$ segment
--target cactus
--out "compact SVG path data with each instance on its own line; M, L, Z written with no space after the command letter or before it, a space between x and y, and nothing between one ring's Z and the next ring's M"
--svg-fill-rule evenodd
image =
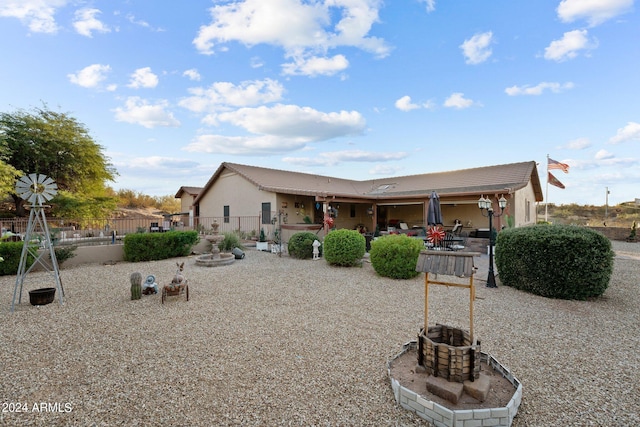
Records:
M131 284L131 299L134 300L141 299L141 294L142 275L140 272L136 272L131 274L130 278Z

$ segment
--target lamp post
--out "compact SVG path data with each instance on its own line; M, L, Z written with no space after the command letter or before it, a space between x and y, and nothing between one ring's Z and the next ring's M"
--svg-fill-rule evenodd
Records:
M495 244L495 238L493 232L493 227L492 220L494 216L498 217L502 215L508 201L501 195L500 199L498 201L500 212L499 214L494 213L491 200L488 196L486 199L482 196L478 201L478 207L480 208L482 215L489 218L489 234L490 238L489 245L489 267L486 287L493 288L497 287L495 280L494 267L493 269L494 259L493 248Z

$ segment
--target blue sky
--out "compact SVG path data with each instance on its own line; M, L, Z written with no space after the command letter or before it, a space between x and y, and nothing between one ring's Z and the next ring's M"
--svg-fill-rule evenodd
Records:
M570 165L570 172L551 171L567 188L548 187L548 202L605 205L607 187L610 206L640 197L640 17L634 0L443 1L439 0L272 0L159 2L150 0L0 0L0 110L6 112L43 106L69 113L83 123L120 173L113 186L158 196L176 193L180 186L203 186L222 161L355 179L372 179L536 160L543 187L546 191L547 156Z

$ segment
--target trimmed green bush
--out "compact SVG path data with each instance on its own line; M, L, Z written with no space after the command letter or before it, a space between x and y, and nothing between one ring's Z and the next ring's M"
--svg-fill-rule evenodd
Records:
M340 266L352 266L357 265L365 254L366 246L365 237L356 230L339 229L330 232L325 237L323 242L324 250L324 257L329 264Z
M372 265L377 274L381 276L397 279L407 279L415 277L420 273L416 271L417 258L424 247L423 241L402 234L397 235L390 235L379 238L371 242L370 259Z
M55 256L59 267L67 260L72 258L76 256L75 250L76 251L78 246L73 245L69 246L58 246L54 247Z
M587 228L563 225L535 225L533 226L503 230L498 236L496 246L496 265L501 282L506 285L538 295L551 298L583 300L602 295L608 287L613 268L613 252L610 241L602 234Z
M309 232L299 232L292 235L288 243L288 251L290 256L300 259L309 259L313 257L313 242L316 240L320 240L315 233ZM322 246L319 246L320 255L322 253Z
M224 235L223 239L218 243L218 247L221 252L231 252L235 248L244 249L243 244L242 246L240 237L237 233L233 232L226 232L222 234Z
M138 233L126 235L124 239L124 260L131 262L135 262L157 260L186 256L190 254L193 247L199 240L198 231L170 231L162 233Z
M18 271L23 245L23 241L18 242L4 242L0 243L0 256L5 260L0 263L0 275L16 275ZM25 272L35 261L32 255L27 255L26 266Z

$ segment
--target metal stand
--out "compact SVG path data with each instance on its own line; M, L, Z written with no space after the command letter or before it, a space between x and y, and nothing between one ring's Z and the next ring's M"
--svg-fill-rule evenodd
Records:
M32 269L35 265L39 264L48 272L53 275L58 293L59 298L59 302L62 306L63 300L64 292L60 278L59 269L55 252L47 224L43 206L35 204L31 206L28 225L23 241L23 246L15 284L11 309L13 313L17 294L19 305L21 301L24 280L26 276ZM45 236L42 242L44 251L38 253L39 246L31 246L30 243L37 229ZM27 269L27 260L30 255L35 259L33 264ZM47 253L51 261L51 266L42 259ZM18 287L20 291L18 295Z

